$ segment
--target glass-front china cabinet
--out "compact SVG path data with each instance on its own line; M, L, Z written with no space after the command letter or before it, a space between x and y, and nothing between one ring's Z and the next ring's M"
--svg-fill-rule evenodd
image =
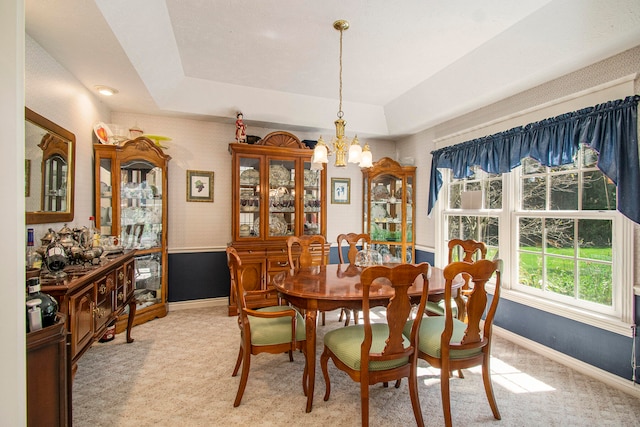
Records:
M280 271L288 269L286 241L289 236L319 234L326 236L326 170L311 170L311 158L313 151L306 146L294 135L288 132L278 131L269 134L254 144L232 143L228 147L232 156L233 189L232 210L232 245L236 248L242 260L243 266L249 266L253 274L244 274L244 285L246 290L266 289L271 278ZM248 301L249 306L256 307L272 304L273 301L263 299L259 301ZM237 312L233 293L230 293L229 315L233 315Z
M171 157L167 155L152 141L143 136L117 145L94 144L95 164L95 209L96 227L102 236L102 243L105 250L115 252L136 248L135 267L135 285L136 313L134 324L140 324L157 317L164 317L167 312L167 201L168 163ZM126 317L118 320L117 329L124 328Z
M413 219L413 208L415 204L415 166L403 166L391 159L385 157L374 163L373 167L363 170L364 199L363 216L363 230L370 235L373 249L377 250L382 256L383 262L388 263L411 263L415 258L414 238L415 234L415 227Z

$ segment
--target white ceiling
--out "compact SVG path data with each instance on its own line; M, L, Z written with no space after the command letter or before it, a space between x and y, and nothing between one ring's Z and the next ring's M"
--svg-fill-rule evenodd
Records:
M349 134L393 139L419 131L606 58L640 44L640 1L636 0L402 0L306 0L94 0L25 0L26 32L88 88L104 84L119 89L119 94L103 100L114 111L194 117L227 122L235 121L235 111L242 111L248 125L308 131L331 130L338 110L339 74L339 32L332 27L336 19L347 19L352 27L343 34L343 109Z

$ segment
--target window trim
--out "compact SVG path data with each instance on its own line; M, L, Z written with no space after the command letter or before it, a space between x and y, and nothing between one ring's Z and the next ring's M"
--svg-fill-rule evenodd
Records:
M519 216L529 215L529 211L516 211L516 201L519 196L518 185L519 176L518 169L503 174L503 206L499 218L499 236L510 236L509 239L499 238L498 248L505 270L502 276L501 298L525 305L529 307L622 335L630 337L633 323L634 291L633 277L634 223L616 210L606 211L607 215L611 214L614 230L614 237L618 243L614 248L613 280L622 283L622 286L614 286L614 299L620 306L619 315L607 315L520 291L512 287L517 274L517 266L512 265L517 258L514 254L518 244L512 237L516 235L517 221L513 220ZM452 174L448 168L443 171L443 186L441 190L440 203L436 203L435 228L436 245L435 264L443 267L448 262L444 214L494 215L498 212L494 209L465 210L461 209L444 209L449 196L449 184ZM591 216L598 211L583 211L584 216ZM488 292L494 293L493 287L487 283Z

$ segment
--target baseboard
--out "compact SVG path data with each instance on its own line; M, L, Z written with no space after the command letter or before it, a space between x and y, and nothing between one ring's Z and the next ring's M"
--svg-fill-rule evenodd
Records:
M169 306L169 311L185 310L189 309L228 306L228 297L220 297L218 298L213 298L194 300L174 302L171 302L167 305Z
M536 342L494 325L493 328L493 333L498 336L514 343L577 371L640 399L640 385L634 383L621 377L581 361Z

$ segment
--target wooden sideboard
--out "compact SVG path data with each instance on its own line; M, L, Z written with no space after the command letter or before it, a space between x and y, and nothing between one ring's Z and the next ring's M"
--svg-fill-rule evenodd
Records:
M87 268L69 268L67 278L58 282L41 279L41 291L54 297L58 302L60 312L66 315L66 330L70 337L70 359L72 376L76 372L78 360L82 355L94 342L102 337L107 327L112 323L129 307L129 312L126 338L129 343L133 342L131 331L136 311L136 304L134 296L135 249L122 254L102 259L100 265Z
M32 427L62 427L71 425L72 416L71 405L71 392L70 375L68 363L68 334L66 328L66 316L59 313L56 323L40 330L28 333L26 338L27 376L27 426Z

